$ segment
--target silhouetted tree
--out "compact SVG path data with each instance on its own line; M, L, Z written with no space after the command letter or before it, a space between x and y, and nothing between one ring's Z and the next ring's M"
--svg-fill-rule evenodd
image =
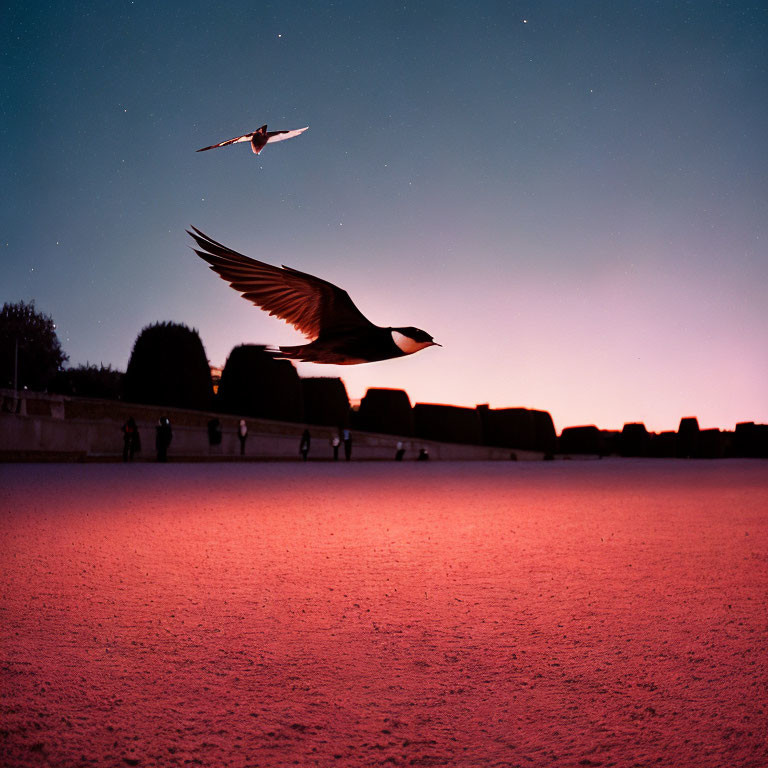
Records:
M137 337L124 378L124 398L131 402L201 410L209 410L212 406L213 392L209 364L198 332L182 324L163 322L145 327Z
M415 435L421 438L447 442L478 445L482 445L482 434L480 417L476 409L448 405L416 403L413 408L414 428Z
M413 436L413 418L410 400L406 392L402 390L379 388L372 388L367 390L366 394L361 401L359 409L354 415L353 423L355 428L365 431L406 436Z
M301 383L295 368L290 361L277 359L261 345L239 345L231 351L222 373L217 396L217 408L222 412L267 419L297 422L303 421L303 407Z
M17 383L19 389L26 387L31 390L38 391L45 390L68 357L62 350L55 331L55 325L51 317L36 311L33 302L27 304L22 301L16 304L5 303L0 311L0 386L10 388L14 386L14 372L16 359L18 376Z
M118 399L122 396L124 373L102 364L98 366L87 363L76 367L65 369L57 373L50 387L51 391L61 394L83 397L109 399Z
M304 409L304 419L307 423L321 425L340 427L348 427L349 419L349 400L345 386L341 378L321 377L301 379Z

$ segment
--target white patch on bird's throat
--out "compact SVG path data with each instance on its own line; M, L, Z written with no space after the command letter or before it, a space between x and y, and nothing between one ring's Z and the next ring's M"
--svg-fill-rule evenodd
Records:
M391 333L394 342L401 351L405 354L412 354L426 347L431 346L431 342L420 342L402 334L394 329Z

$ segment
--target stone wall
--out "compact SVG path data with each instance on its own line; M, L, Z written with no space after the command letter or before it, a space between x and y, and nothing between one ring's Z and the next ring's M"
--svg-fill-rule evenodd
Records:
M120 460L123 446L121 427L131 415L138 425L142 451L135 456L138 461L155 460L155 426L161 416L167 416L172 424L173 438L169 451L169 460L212 461L241 460L237 429L240 416L200 412L111 401L24 392L18 401L12 391L0 389L0 460L66 460L73 461ZM248 425L245 460L297 460L300 437L305 428L309 428L312 438L311 460L332 460L331 439L336 432L335 428L244 417ZM407 437L352 431L354 460L393 460L397 442L401 440L406 450L405 461L415 459L421 447L427 449L432 460L509 460L511 455L508 449L444 443ZM208 420L218 418L223 432L220 445L208 445ZM537 452L515 451L517 459L542 459Z

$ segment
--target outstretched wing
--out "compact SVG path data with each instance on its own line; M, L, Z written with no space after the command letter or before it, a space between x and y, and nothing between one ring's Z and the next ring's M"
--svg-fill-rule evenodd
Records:
M256 132L252 132L247 134L230 139L217 144L206 147L197 150L195 151L200 152L224 146L235 143L245 142L249 142Z
M357 308L345 291L327 281L287 267L277 267L252 259L232 250L212 239L193 226L190 234L201 250L193 249L218 274L247 299L270 314L283 319L312 340L323 334L332 334L374 326Z
M300 129L284 131L275 131L267 133L267 140L269 143L276 142L295 137L299 135L308 129L308 126Z

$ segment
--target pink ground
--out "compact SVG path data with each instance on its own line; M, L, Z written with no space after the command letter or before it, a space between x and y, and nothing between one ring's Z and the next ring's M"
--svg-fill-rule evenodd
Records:
M2 765L411 766L767 766L768 462L601 461L597 462L450 464L7 465L0 468L0 633L0 756Z

